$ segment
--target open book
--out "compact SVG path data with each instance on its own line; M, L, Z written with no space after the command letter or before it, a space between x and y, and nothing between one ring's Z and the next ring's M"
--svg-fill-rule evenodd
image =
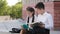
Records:
M43 27L46 25L41 22L33 22L35 23L31 23L32 27L34 26L38 26Z

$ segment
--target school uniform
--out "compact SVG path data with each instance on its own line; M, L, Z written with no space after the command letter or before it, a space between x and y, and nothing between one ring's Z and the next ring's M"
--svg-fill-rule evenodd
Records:
M45 34L50 34L50 31L53 27L53 20L52 15L46 12L41 15L42 14L38 14L38 16L35 16L34 22L36 22L34 23L39 22L40 23L41 21L44 25L45 23L45 28L36 28L36 27L30 31L34 33L32 34L36 34L37 33L38 34L37 32L39 32L39 34ZM29 20L29 28L31 28L30 25L32 22L32 16Z
M45 27L43 31L45 30L45 34L50 34L50 30L53 29L53 20L52 15L46 12L42 14L38 14L37 21L35 22L41 22L46 25L45 26ZM40 31L41 31L41 30L40 29Z
M35 16L34 14L34 21L33 23L32 20L33 17L30 17L29 19L29 23L27 22L28 20L28 15L26 19L26 24L28 24L29 28L32 28L30 25L36 22L37 18L36 14Z

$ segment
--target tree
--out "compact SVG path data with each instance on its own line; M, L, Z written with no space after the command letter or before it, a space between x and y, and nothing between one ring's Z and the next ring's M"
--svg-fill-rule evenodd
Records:
M4 15L4 14L7 10L7 5L6 0L0 0L0 15Z
M12 6L12 10L10 16L13 18L21 18L22 16L22 2L18 2L18 3L15 4L17 5Z
M3 16L8 15L12 17L13 19L17 18L21 18L22 16L22 2L17 2L16 5L10 6L8 6L6 0L0 0L0 16Z

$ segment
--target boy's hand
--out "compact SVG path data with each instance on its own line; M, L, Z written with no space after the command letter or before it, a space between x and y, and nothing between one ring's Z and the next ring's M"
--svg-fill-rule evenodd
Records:
M30 24L31 27L33 27L33 24Z
M44 24L40 24L40 27L45 28L45 25Z

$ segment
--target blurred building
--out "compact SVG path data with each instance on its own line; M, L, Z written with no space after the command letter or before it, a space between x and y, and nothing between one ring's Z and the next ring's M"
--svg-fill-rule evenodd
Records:
M50 12L54 19L54 30L60 30L60 0L22 0L23 8L22 15L23 19L25 19L27 15L26 8L26 7L30 6L34 8L35 5L39 2L43 2L45 5L45 12L46 10L49 14Z

